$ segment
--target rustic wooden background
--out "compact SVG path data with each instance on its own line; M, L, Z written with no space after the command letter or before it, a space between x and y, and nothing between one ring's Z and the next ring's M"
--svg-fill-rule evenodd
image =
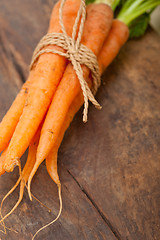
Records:
M98 92L97 98L104 108L100 111L96 110L93 106L90 106L89 115L89 120L87 124L82 124L82 110L78 113L66 134L59 152L59 173L62 184L63 212L58 222L40 233L37 239L53 240L51 239L66 240L76 239L81 240L147 240L160 239L160 127L160 65L159 61L160 45L160 38L151 28L142 39L129 41L105 73L103 77L103 83ZM0 117L2 118L28 75L28 67L34 47L41 37L46 33L50 14L55 1L49 0L0 0ZM46 171L45 164L42 164L32 183L32 192L53 211L50 213L35 201L30 202L26 191L23 201L18 208L6 221L6 225L18 231L18 234L8 231L7 235L0 233L0 240L26 240L31 239L33 233L43 225L52 220L58 212L59 206L56 186L49 177ZM6 174L0 177L0 199L4 196L17 180L19 171L15 169L14 173ZM18 196L18 190L5 202L3 213L8 212L15 202ZM22 160L25 161L26 155Z

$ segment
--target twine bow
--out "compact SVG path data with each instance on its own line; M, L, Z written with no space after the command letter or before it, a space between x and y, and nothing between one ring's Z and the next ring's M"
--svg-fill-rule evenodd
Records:
M86 9L85 0L81 0L81 2L73 28L72 37L68 36L68 35L64 26L63 19L63 8L66 0L62 0L59 10L59 19L62 31L62 33L49 33L44 36L40 41L35 50L33 54L32 60L30 66L30 70L41 54L46 53L52 53L57 54L66 58L70 60L76 73L80 83L84 98L83 121L87 123L88 103L89 99L96 108L101 109L101 107L94 97L101 82L98 63L95 54L88 48L84 45L80 43L84 27L84 24L86 16ZM90 69L92 76L93 81L92 92L88 85L83 76L83 71L81 65L82 64L86 65ZM52 49L42 49L45 47L51 45L57 45L67 51L63 52ZM76 38L78 27L79 20L80 22L79 29L77 39Z

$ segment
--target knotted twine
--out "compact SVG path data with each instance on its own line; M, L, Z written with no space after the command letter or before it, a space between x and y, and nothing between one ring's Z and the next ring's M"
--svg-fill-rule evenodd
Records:
M62 32L63 33L47 33L40 41L34 51L33 54L30 66L30 71L34 64L43 53L52 53L57 54L66 58L71 62L79 80L83 94L84 100L83 121L87 123L88 103L89 99L96 108L101 109L101 107L94 97L97 91L97 90L101 83L101 81L98 62L97 63L97 58L93 52L88 48L84 45L80 43L82 37L86 15L86 9L85 0L81 0L81 4L76 17L72 33L72 38L67 33L63 21L63 8L66 0L62 0L60 5L59 12L59 20ZM82 64L86 65L90 69L92 76L93 81L93 85L91 91L88 85L83 76L83 71L81 65ZM67 51L65 53L57 50L51 49L42 49L45 47L50 45L54 45L58 46L62 48ZM80 21L79 32L78 30L79 20ZM78 31L78 35L76 40L77 31Z

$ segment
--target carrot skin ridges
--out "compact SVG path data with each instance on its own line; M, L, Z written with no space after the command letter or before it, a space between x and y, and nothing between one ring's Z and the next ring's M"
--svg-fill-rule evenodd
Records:
M8 152L5 162L5 170L9 172L13 170L17 160L20 158L27 148L45 114L47 110L61 78L65 69L67 60L65 58L55 54L45 53L40 56L37 63L32 79L33 83L32 88L28 91L27 103L24 108L19 122L18 123L9 145ZM80 0L76 1L72 0L67 0L64 7L63 14L63 18L65 27L68 34L71 35L72 30L74 23L80 4ZM52 13L50 25L49 32L61 32L61 28L59 22L59 1L54 8ZM50 48L56 49L60 49L63 51L60 47L50 46ZM69 17L72 16L72 18Z
M80 84L77 76L73 68L72 64L69 64L66 69L62 79L60 83L54 96L42 129L39 146L37 152L37 166L46 158L55 142L60 131L61 127L63 123L69 107L76 96L81 90ZM110 7L104 4L100 4L94 5L89 5L87 9L87 16L82 37L81 43L85 45L93 51L97 56L101 49L105 39L110 29L112 22L113 17L113 13ZM83 75L85 79L88 77L90 71L86 66L82 66L83 71Z

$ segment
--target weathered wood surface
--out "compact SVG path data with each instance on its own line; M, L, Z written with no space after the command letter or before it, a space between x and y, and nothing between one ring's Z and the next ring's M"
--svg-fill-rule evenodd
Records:
M67 240L74 239L93 239L145 240L160 239L160 216L159 209L160 189L159 191L160 179L160 84L159 78L160 74L159 54L160 50L160 38L151 29L144 37L137 41L135 40L129 41L104 75L103 84L98 93L97 98L104 108L100 112L90 105L89 120L87 124L82 124L82 112L78 113L65 137L59 152L59 172L62 183L63 211L60 220L52 226L40 233L37 239L63 239ZM50 0L33 1L29 0L7 0L0 0L0 117L2 118L10 105L22 83L26 79L28 71L28 65L34 48L39 39L44 35L48 27L49 16L54 2ZM26 193L23 201L16 211L6 220L6 225L18 231L18 234L8 231L7 235L0 233L0 238L9 240L22 239L26 240L31 239L32 234L43 225L53 219L58 210L58 204L57 189L46 172L44 163L42 165L32 183L33 193L52 210L50 214L45 208L40 206L36 201L30 202ZM13 173L0 176L0 193L1 199L13 185L18 177L18 171L16 168ZM4 204L3 213L7 212L15 202L18 196L18 190Z

